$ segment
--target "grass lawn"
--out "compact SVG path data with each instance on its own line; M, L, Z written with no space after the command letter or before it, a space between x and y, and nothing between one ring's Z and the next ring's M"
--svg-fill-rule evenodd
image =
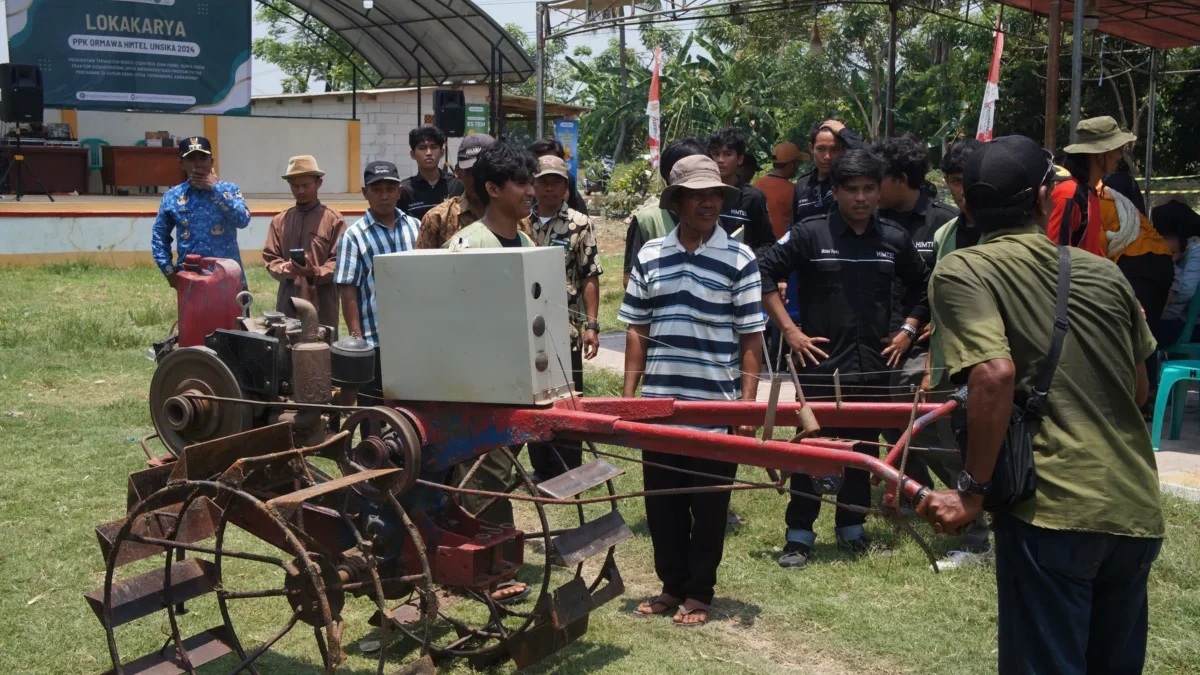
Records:
M123 514L126 475L146 463L135 439L151 431L146 399L154 364L145 350L167 331L174 317L174 296L154 268L114 269L84 265L61 265L30 269L0 269L0 617L0 673L99 673L109 666L103 631L80 595L103 583L103 563L92 527ZM876 519L867 524L877 548L856 561L833 550L832 508L823 509L815 560L807 571L784 572L773 561L782 542L784 498L772 491L734 493L733 508L749 523L728 538L712 623L703 630L679 630L667 620L638 619L629 614L638 601L657 591L641 500L624 501L620 509L637 536L619 546L617 554L628 592L592 614L590 631L573 645L529 671L535 673L937 673L995 673L995 590L990 566L932 574L917 546ZM1150 577L1149 674L1200 673L1200 506L1165 497L1169 535ZM259 671L265 673L316 673L316 649L311 636L297 630L284 641ZM354 643L371 633L363 599L350 599L346 612L347 672L374 672L374 663L355 652ZM601 321L606 330L619 329L614 315L619 301L620 255L606 256ZM136 634L118 633L145 652L161 643L167 621L161 613L137 623ZM619 384L614 376L591 371L588 393L612 394ZM273 284L260 269L250 273L251 290L261 299L273 298ZM641 489L640 472L631 463L617 484L620 492ZM278 626L265 619L238 629L259 641ZM216 622L198 599L188 620ZM448 662L439 672L469 673L466 662ZM744 478L763 479L762 470L742 467ZM512 673L511 663L494 671Z

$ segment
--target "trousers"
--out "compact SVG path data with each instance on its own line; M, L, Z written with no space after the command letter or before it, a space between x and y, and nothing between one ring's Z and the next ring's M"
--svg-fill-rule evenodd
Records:
M1008 675L1140 675L1144 665L1148 625L1147 580L1150 568L1160 551L1162 540L1100 533L1052 530L1034 526L1003 514L994 520L999 619L998 632L999 672Z
M723 555L727 516L731 493L726 491L708 493L652 496L645 497L646 518L653 546L655 571L662 584L662 592L676 598L691 599L711 605L717 578L717 569ZM651 490L726 485L732 481L695 476L664 468L647 465L643 469L644 489ZM671 467L707 473L731 479L736 475L738 465L721 461L686 457L643 450L643 460Z

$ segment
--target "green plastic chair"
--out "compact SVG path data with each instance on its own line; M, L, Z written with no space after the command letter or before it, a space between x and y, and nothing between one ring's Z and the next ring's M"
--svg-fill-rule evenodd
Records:
M1152 443L1155 453L1159 450L1167 403L1171 402L1171 423L1168 439L1177 440L1181 434L1189 382L1200 381L1200 360L1179 360L1163 364L1160 370L1158 387L1152 424Z
M147 144L145 139L140 139L135 142L135 146L145 147Z
M102 168L102 146L106 146L110 145L107 141L97 138L86 138L79 141L80 147L85 147L89 149L89 170L98 170Z
M1200 289L1191 298L1186 309L1186 317L1183 330L1175 344L1158 348L1165 361L1173 355L1194 359L1200 359L1200 342L1192 342L1192 336L1197 322L1197 318L1200 313Z

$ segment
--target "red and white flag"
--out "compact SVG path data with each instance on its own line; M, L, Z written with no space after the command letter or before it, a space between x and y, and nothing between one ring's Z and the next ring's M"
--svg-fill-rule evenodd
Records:
M647 110L648 118L650 164L655 170L659 167L661 143L659 91L660 90L659 79L661 48L656 47L654 51L652 77Z
M998 86L1000 73L1001 59L1004 47L1004 34L1001 30L1000 15L996 21L996 28L994 38L994 49L983 101L977 132L977 139L984 142L992 140L993 136L993 129L996 103L999 97L999 91Z

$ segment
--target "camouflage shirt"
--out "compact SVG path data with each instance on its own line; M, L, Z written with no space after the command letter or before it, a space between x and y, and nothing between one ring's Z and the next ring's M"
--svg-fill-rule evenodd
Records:
M478 220L480 216L473 213L465 197L461 195L451 198L426 211L420 222L420 227L415 249L435 249L440 248L462 229ZM523 219L519 225L519 230L530 235L529 219Z
M587 215L572 209L564 202L557 213L544 223L535 215L531 217L532 237L538 246L561 246L565 252L568 303L570 318L571 337L576 347L582 344L580 326L586 322L587 318L582 296L583 282L586 278L602 274L594 226Z

